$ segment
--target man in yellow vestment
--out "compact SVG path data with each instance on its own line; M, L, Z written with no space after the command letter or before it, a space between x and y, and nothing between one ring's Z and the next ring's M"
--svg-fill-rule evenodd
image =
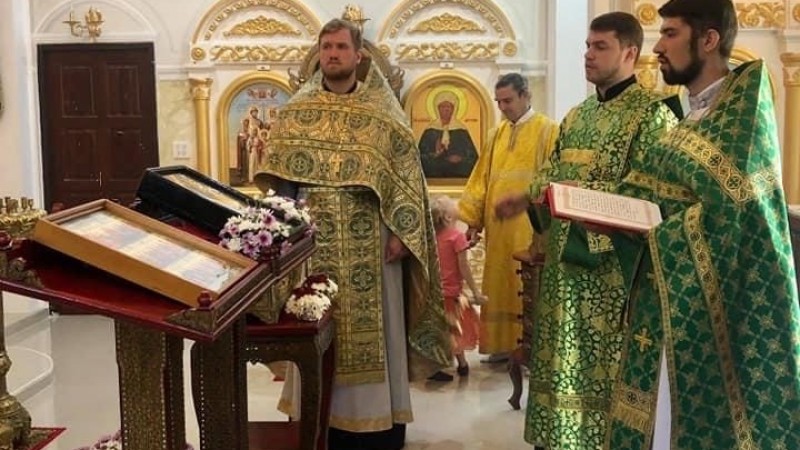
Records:
M528 249L534 233L528 218L520 216L503 222L495 218L493 206L501 195L524 190L536 172L548 158L558 133L558 125L542 114L534 112L530 105L530 95L526 81L520 74L510 73L501 77L495 85L495 96L498 106L505 118L491 133L470 176L459 204L460 219L468 225L468 238L475 243L478 233L485 230L486 254L482 290L490 301L481 307L480 352L496 356L509 354L515 347L522 333L522 324L519 318L523 308L518 293L521 289L521 282L516 272L518 265L512 258L512 252Z
M329 450L397 450L405 445L405 424L412 421L409 380L424 379L450 363L449 328L445 320L435 237L419 154L406 117L384 77L373 63L363 83L357 81L356 68L360 61L361 34L352 23L336 19L325 25L319 34L320 70L281 109L270 136L267 157L255 180L260 189L270 185L283 195L306 198L317 226L317 250L310 260L310 270L327 274L339 285L339 293L333 300L337 360L330 412ZM279 409L298 419L299 394L298 371L289 371Z

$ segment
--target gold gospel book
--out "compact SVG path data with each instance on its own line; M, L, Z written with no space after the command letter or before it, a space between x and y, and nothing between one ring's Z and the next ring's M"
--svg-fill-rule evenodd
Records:
M624 230L639 232L645 232L658 225L663 220L658 205L645 200L557 183L550 183L547 196L552 217L570 220L574 220Z

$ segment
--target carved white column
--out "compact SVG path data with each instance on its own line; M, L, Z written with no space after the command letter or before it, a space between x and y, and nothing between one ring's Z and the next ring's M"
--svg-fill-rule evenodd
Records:
M555 120L560 121L569 109L584 100L588 92L584 71L584 63L585 41L590 20L589 15L589 0L549 0L548 5L548 24L549 30L548 55L549 64L548 77L550 86L548 100L548 114Z
M0 116L0 135L6 149L3 153L2 163L3 167L0 179L0 193L17 197L22 195L35 198L41 204L41 177L38 141L38 118L34 109L34 85L35 75L32 69L31 22L30 1L1 1L0 6L0 15L3 19L4 25L0 27L0 83L2 83L4 111Z

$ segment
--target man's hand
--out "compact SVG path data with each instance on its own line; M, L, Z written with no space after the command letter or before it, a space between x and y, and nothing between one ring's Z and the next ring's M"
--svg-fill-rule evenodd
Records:
M392 233L390 233L389 237L386 244L385 253L385 262L390 263L401 259L408 255L410 252L400 239L400 238Z
M495 205L495 213L498 219L508 219L516 216L527 210L530 204L530 200L527 194L523 193L518 193L516 194L511 194L500 199Z
M468 240L470 248L475 246L480 242L481 238L480 234L482 230L478 228L469 227L466 232L466 239Z

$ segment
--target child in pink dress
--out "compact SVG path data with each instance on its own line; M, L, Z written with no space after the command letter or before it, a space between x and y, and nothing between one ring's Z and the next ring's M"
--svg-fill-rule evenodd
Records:
M463 231L456 228L457 208L454 200L446 196L439 196L432 203L432 215L436 234L443 294L445 302L445 311L451 324L454 344L453 351L458 363L457 373L461 376L468 376L469 368L463 351L475 349L478 342L479 330L479 317L471 303L467 301L462 294L462 287L465 280L472 294L474 303L481 304L487 300L477 287L467 260L467 251L470 246ZM441 372L430 378L439 381L453 380L451 375Z

